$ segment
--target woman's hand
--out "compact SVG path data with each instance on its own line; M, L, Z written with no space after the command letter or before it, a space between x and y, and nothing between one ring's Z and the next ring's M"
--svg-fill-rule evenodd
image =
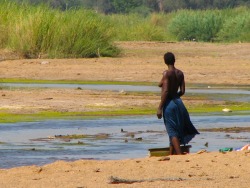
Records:
M160 107L157 111L157 115L158 119L161 119L162 117L162 109Z

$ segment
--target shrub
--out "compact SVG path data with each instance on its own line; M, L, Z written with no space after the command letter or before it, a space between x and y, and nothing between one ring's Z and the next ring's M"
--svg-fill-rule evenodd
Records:
M176 35L178 40L186 40L207 41L212 41L214 40L222 25L223 21L223 17L220 12L221 11L216 10L198 11L183 10L178 12L177 12L175 17L173 18L168 27L169 31L174 35Z
M226 20L222 28L218 34L217 40L219 41L236 42L240 41L244 42L250 42L250 15L249 11L244 11L246 12L241 12L241 13L235 16L232 16Z

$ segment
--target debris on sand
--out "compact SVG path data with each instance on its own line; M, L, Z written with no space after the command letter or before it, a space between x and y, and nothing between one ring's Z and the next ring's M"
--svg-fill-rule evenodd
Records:
M135 180L123 179L116 177L111 176L109 179L109 184L118 184L122 183L127 184L139 183L143 182L147 182L162 181L183 181L186 179L180 178L161 178L149 179Z

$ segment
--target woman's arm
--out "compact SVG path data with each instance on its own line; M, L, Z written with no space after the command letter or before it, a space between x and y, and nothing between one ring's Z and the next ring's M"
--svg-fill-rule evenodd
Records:
M166 75L166 71L165 70L162 74L162 78L158 85L160 87L162 87L164 76L165 73Z
M166 70L163 74L163 75L162 79L160 83L161 83L161 89L162 87L161 94L161 99L157 112L157 116L160 120L162 117L162 111L165 103L167 99L168 91L168 79Z
M178 93L179 98L180 97L185 94L185 81L183 73L182 76L180 84L180 91Z

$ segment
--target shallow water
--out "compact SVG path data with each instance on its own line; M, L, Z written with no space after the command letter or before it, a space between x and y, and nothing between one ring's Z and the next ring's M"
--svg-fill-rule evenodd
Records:
M34 88L69 88L74 89L78 88L94 90L103 90L122 91L120 90L128 91L132 91L145 92L149 91L156 92L160 91L160 88L156 86L152 86L132 85L119 85L105 84L101 85L97 84L53 84L33 83L0 83L0 86L3 87L16 88L14 87ZM204 88L202 89L187 89L188 92L193 93L193 92L198 93L221 94L243 94L250 95L250 91L249 90L237 89L224 89Z
M148 149L153 148L169 147L169 142L168 137L162 120L158 120L155 116L131 116L129 117L123 117L107 118L88 120L53 120L36 122L4 124L0 124L0 168L8 168L27 165L44 165L59 160L65 160L70 161L80 159L102 159L106 160L111 159L140 158L148 155ZM239 148L250 143L250 133L199 132L202 134L196 136L190 143L192 145L191 152L196 152L202 149L210 151L217 151L222 148L227 147ZM153 86L110 85L67 84L9 84L1 83L0 87L6 87L10 89L18 87L31 88L39 87L50 88L70 88L74 89L78 88L100 90L148 92L146 91L156 92L160 92L160 88ZM228 115L223 114L206 114L206 116L191 116L191 119L197 129L208 128L245 127L250 125L250 116ZM222 89L214 89L208 88L206 89L187 89L186 95L204 95L214 100L242 101L246 102L250 101L250 90ZM47 139L57 135L71 135L73 134L82 134L89 136L81 139ZM134 133L128 136L126 131ZM121 133L121 128L125 131Z
M70 161L80 159L105 159L103 160L113 159L138 158L148 156L148 148L154 148L167 147L169 143L162 120L158 120L155 116L129 116L131 117L107 118L88 120L53 120L36 122L5 124L0 124L0 168L8 168L26 165L44 165L59 160L65 160ZM233 133L211 132L201 132L201 134L196 136L190 143L192 145L191 152L196 152L201 149L205 149L209 151L216 151L222 148L227 147L239 148L250 142L250 133ZM250 116L190 116L197 129L203 128L228 127L245 127L250 125ZM72 134L79 134L90 135L87 138L66 140L60 139L48 139L48 137L56 135L70 135ZM134 137L128 134L126 131L133 132ZM98 135L104 133L104 138ZM204 145L208 141L208 148ZM125 132L120 132L122 128Z
M78 88L92 90L106 90L113 91L140 92L160 92L160 88L156 86L145 86L137 85L139 86L131 85L111 85L107 84L103 85L93 84L55 84L23 83L0 83L0 87L7 87L8 89L17 88L61 88L76 89ZM200 94L198 95L205 95L210 98L214 100L225 100L239 102L246 102L250 101L250 90L236 89L226 89L206 88L204 85L203 89L193 89L187 88L186 90L186 94L187 96Z

